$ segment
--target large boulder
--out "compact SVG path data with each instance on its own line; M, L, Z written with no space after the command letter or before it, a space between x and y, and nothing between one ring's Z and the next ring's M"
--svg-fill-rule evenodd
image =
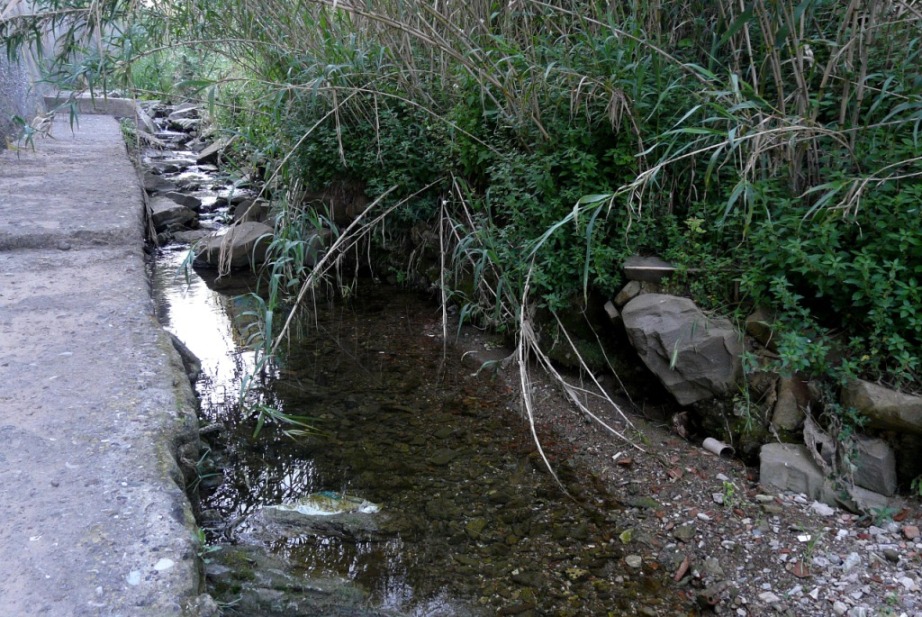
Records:
M869 425L873 428L896 431L905 431L922 436L922 397L910 395L862 380L854 380L848 384L842 393L842 404L857 410L870 420Z
M736 386L742 375L741 355L742 343L740 335L729 321L707 317L690 299L662 294L643 294L626 303L621 314L630 341L647 367L655 374L680 405L687 405L731 392Z
M830 484L826 482L825 472L816 464L807 446L796 444L770 443L762 446L760 460L760 482L763 486L804 494L809 498L833 505L838 505L835 496L835 492Z
M214 267L222 267L227 266L232 269L242 268L248 266L264 263L267 250L272 240L273 229L266 224L255 222L244 222L227 229L225 234L213 237L207 240L197 254L198 261Z

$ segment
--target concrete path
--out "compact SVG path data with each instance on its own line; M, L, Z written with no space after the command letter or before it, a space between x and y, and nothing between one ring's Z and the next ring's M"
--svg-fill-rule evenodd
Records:
M0 152L0 616L196 616L214 613L214 604L202 592L193 521L178 460L197 459L197 424L190 388L168 337L155 319L142 250L142 194L115 120L109 117L85 115L74 135L65 120L56 120L51 139L36 139L36 151Z

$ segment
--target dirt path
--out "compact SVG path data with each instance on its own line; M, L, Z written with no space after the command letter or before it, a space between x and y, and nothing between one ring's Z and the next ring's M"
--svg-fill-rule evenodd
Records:
M169 340L154 316L142 251L142 195L115 119L102 116L81 116L79 129L73 134L65 120L57 119L50 138L36 140L36 149L0 152L0 522L0 615L74 616L79 615L206 615L209 601L198 596L200 587L193 522L176 458L196 456L197 426L191 394Z

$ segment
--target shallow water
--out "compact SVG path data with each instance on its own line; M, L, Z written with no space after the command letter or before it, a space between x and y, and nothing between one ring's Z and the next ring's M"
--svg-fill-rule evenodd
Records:
M443 354L440 318L433 306L416 295L367 283L353 301L318 305L302 323L283 358L258 393L262 401L286 413L307 416L318 434L292 439L270 424L254 439L255 418L242 414L236 402L241 379L253 366L253 353L240 350L241 337L228 316L241 313L242 303L209 289L193 272L190 282L174 275L182 254L165 254L158 264L156 279L164 323L202 360L204 376L197 387L202 400L203 424L219 423L223 430L209 435L212 466L202 479L200 518L212 544L219 547L210 575L212 594L227 604L226 614L243 614L240 596L257 587L279 605L278 613L262 604L262 614L304 614L285 593L301 593L290 581L348 580L368 596L359 604L407 615L630 615L642 607L655 608L661 614L677 614L659 590L655 573L626 573L616 524L618 505L594 485L591 476L570 469L565 448L550 447L556 470L573 494L590 496L581 501L567 499L537 458L522 420L507 408L513 395L497 382L461 366L455 349ZM317 492L361 498L381 507L371 518L319 525L294 525L268 517L264 506L291 502ZM267 582L258 570L284 569L285 583ZM374 614L339 607L321 614ZM251 553L266 550L273 560L271 568ZM239 548L244 556L236 561L227 557Z

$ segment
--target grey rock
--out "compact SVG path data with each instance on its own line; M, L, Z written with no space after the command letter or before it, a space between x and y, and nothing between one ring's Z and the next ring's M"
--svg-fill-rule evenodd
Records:
M152 135L158 131L153 121L149 115L141 106L136 106L136 125L139 130L151 135Z
M681 405L687 405L728 393L738 382L742 373L741 358L742 346L738 333L728 320L708 318L690 299L662 294L643 294L630 301L623 309L622 315L629 339L643 361Z
M182 244L193 244L213 234L213 232L206 229L197 229L195 230L178 231L172 234L175 242Z
M170 199L159 196L154 196L149 201L149 210L152 224L158 232L166 230L170 230L184 227L196 219L195 212L181 205Z
M271 206L267 201L259 199L255 200L251 199L246 199L234 207L232 217L235 222L253 221L256 222L265 222L268 218Z
M219 139L203 149L198 153L196 161L199 164L217 164L227 147L233 142L233 138L227 138L223 139Z
M661 293L662 287L658 283L634 281L629 281L619 292L613 300L615 306L619 308L624 306L628 302L639 295L646 293Z
M621 315L613 302L610 301L605 303L604 308L606 314L609 320L613 325L620 326L622 323Z
M616 307L622 307L628 302L642 293L641 283L637 281L629 281L619 292L615 297L613 301Z
M854 512L862 512L869 513L882 510L893 507L898 504L896 500L871 490L856 485L848 488L846 498L841 497L837 500L838 504Z
M802 380L795 378L780 378L778 382L777 397L774 408L771 422L776 428L795 432L803 423L805 418L805 410L810 401L810 395L806 385Z
M170 191L163 194L163 196L173 201L194 211L198 211L202 205L201 199L192 195L187 194L175 191Z
M197 256L199 261L214 267L226 265L233 269L262 264L265 259L266 252L271 241L274 229L262 223L250 222L243 222L228 229L224 235L214 237L206 241Z
M634 256L625 260L623 267L625 275L629 280L656 283L675 272L676 267L658 257L652 256L646 257L638 256Z
M145 172L143 179L143 187L148 193L152 193L172 191L176 190L177 186L173 183L165 179L158 175L149 172Z
M835 494L827 485L823 472L816 464L806 446L797 444L768 443L762 446L760 453L760 481L763 486L776 488L781 490L807 494L808 498L832 505L836 504Z
M182 103L175 108L168 116L168 120L173 121L195 118L198 118L198 106L194 103Z
M765 347L773 351L777 350L776 342L773 336L773 331L774 315L767 309L763 307L759 307L745 319L745 328L747 333Z
M862 380L854 380L847 385L842 394L842 405L854 408L870 419L870 427L887 430L906 431L916 434L922 434L922 397L910 395Z
M882 439L857 436L854 440L856 452L853 461L856 467L854 471L853 480L856 485L887 496L892 496L896 494L897 486L896 461L894 450Z

